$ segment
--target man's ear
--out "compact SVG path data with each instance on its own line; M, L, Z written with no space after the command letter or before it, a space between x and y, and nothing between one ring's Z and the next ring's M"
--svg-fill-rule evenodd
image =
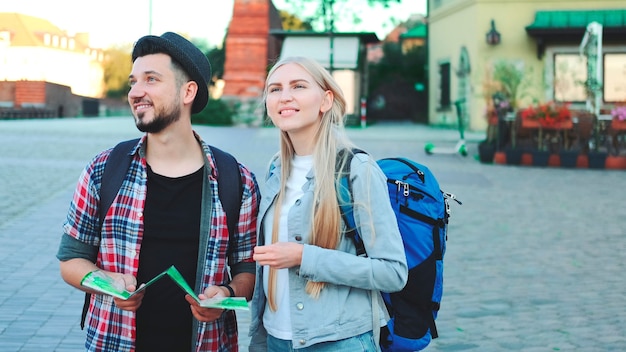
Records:
M184 84L182 89L184 90L183 99L183 103L190 106L192 105L197 94L198 90L198 86L197 82L193 81L188 81L188 82Z

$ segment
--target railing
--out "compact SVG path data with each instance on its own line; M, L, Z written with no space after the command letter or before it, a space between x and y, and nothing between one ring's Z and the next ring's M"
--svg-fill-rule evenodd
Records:
M57 111L55 109L41 108L25 108L21 109L11 108L0 108L0 119L18 119L41 118L53 118L58 117Z

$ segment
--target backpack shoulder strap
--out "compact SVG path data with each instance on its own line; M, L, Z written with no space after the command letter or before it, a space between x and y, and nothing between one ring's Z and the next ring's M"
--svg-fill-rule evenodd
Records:
M138 142L140 138L136 138L118 143L111 152L106 162L101 182L99 211L100 219L100 228L101 228L107 212L118 192L130 166L132 158L129 154L132 149Z
M350 152L344 149L339 152L337 158L337 174L339 178L338 197L339 206L342 218L346 225L347 229L345 235L353 241L356 248L357 255L367 257L363 241L358 232L354 218L353 209L352 186L350 177L351 171L351 162L355 153L363 153L368 154L364 151L359 149L354 149ZM345 162L341 162L345 157ZM342 164L344 168L340 169Z
M212 152L215 159L216 167L218 170L218 194L227 216L227 224L229 233L229 252L234 246L230 245L234 241L234 237L237 231L243 188L238 162L232 155L214 146L210 146Z
M101 230L106 214L116 196L127 173L132 159L129 154L132 149L138 142L140 138L136 138L118 143L111 152L106 162L101 182L99 212L99 229ZM85 292L85 297L80 324L81 330L84 329L85 321L90 302L91 295Z

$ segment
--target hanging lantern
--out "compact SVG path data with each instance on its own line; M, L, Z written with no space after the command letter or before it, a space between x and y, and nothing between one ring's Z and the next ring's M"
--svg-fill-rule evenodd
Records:
M488 45L497 45L501 42L501 37L500 33L496 30L495 26L495 22L492 18L491 23L491 29L487 32L486 37L486 41Z

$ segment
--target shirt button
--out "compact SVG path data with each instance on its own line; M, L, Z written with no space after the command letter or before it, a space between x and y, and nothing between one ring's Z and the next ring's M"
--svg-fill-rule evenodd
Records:
M296 275L299 276L300 275L299 270L300 269L296 269Z
M301 204L301 200L299 199L295 201L295 205L300 205Z
M296 306L298 310L303 310L304 306L303 303L297 303Z
M304 345L306 342L306 340L302 339L300 340L299 341L300 345Z
M142 219L143 217L143 213L142 212L138 212L137 215L138 219Z
M298 235L296 235L295 238L296 241L302 241L302 236Z

